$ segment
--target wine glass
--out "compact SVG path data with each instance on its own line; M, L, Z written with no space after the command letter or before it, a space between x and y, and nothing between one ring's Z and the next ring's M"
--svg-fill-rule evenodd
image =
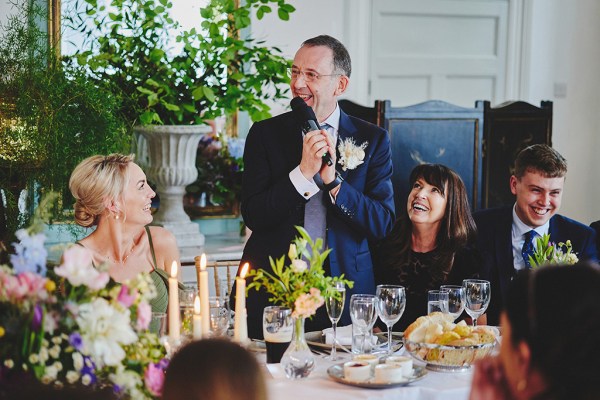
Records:
M430 314L433 312L437 312L448 313L448 302L449 296L447 292L440 290L429 290L428 292L427 313Z
M465 289L463 286L453 285L440 285L440 291L448 293L448 312L453 318L455 321L461 315L465 308L466 297L465 293Z
M380 319L387 325L388 335L388 340L387 351L390 355L392 351L392 327L401 317L404 311L406 304L406 296L404 287L396 285L378 285L376 289L377 305L377 313Z
M344 308L346 289L343 282L336 282L334 287L332 289L339 295L335 296L327 296L325 300L326 309L330 320L332 322L333 334L333 341L330 355L324 358L334 361L339 359L336 354L336 332L337 324L342 314Z
M360 354L364 354L365 344L365 340L373 326L377 318L375 307L376 299L375 295L367 294L352 294L350 302L350 314L353 326L353 348L356 336L354 333L354 328L356 328L360 337L356 339L361 341L358 345Z
M477 326L477 318L485 312L490 302L491 290L490 282L489 281L474 279L466 279L462 281L465 289L466 299L466 311L473 320L473 326Z

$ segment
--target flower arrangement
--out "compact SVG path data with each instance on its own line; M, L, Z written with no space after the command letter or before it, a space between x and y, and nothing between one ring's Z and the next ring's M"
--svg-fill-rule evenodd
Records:
M34 224L29 230L22 229L16 233L21 242L14 244L15 252L10 258L12 266L0 265L0 378L0 387L11 382L13 378L31 377L45 384L60 386L79 385L87 387L111 387L120 395L134 399L158 398L161 394L164 372L168 364L165 350L156 335L147 331L152 316L149 302L157 293L150 276L142 275L122 284L111 282L107 272L93 266L91 254L84 247L75 245L65 250L61 265L53 269L46 266L45 238Z
M572 245L569 239L565 243L561 242L557 244L550 242L550 234L545 234L542 236L536 238L536 248L533 255L529 256L530 263L533 268L551 264L565 264L572 265L578 262L578 258L576 253L572 252Z
M349 170L355 169L364 162L365 154L365 150L369 143L366 141L360 145L356 144L353 138L349 137L344 140L342 140L338 146L338 150L340 155L339 163L344 171Z
M251 270L247 276L253 278L247 290L264 288L271 296L270 300L277 304L289 307L294 318L308 318L315 314L317 309L324 304L324 296L342 296L338 291L333 290L337 282L342 282L351 289L354 282L344 279L343 275L336 277L325 276L323 264L331 249L321 252L323 245L323 239L317 238L314 242L304 228L296 226L300 236L295 238L291 244L287 256L290 262L287 267L285 255L276 260L270 257L271 273L261 269Z
M243 154L245 142L243 138L230 137L222 133L222 122L218 118L215 122L215 132L202 138L198 146L196 161L196 167L198 171L198 179L192 184L186 187L186 191L196 196L201 207L223 205L230 206L240 201L243 166Z

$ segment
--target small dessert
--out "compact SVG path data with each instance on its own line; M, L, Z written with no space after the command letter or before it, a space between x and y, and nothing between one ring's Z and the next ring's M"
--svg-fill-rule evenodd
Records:
M354 361L365 362L369 363L369 366L370 364L372 371L376 365L379 364L379 358L376 356L372 354L361 354L359 355L355 355L353 358Z
M386 358L386 364L395 365L401 367L403 376L407 378L413 376L413 362L411 358L403 356L390 356Z
M361 382L370 379L371 375L371 367L368 362L358 361L351 361L344 363L343 370L344 368L344 376L346 380Z
M391 364L380 364L375 366L374 381L378 383L389 383L402 381L407 379L406 378L403 373L403 367L399 365Z

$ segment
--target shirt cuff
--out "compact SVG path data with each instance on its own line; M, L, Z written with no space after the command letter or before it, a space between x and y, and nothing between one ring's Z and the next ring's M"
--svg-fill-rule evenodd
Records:
M298 166L289 173L289 177L297 192L301 195L307 200L316 194L320 190L313 180L307 180L301 172L299 166Z

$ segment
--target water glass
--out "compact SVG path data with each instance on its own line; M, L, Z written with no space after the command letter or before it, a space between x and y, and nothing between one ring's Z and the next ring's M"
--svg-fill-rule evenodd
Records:
M181 335L191 337L193 328L194 300L197 293L197 289L192 287L186 287L185 289L179 290L180 319L181 325Z
M448 292L443 291L439 290L429 290L428 292L427 313L430 314L433 312L437 312L448 313L448 305L449 297Z
M355 294L351 296L350 305L350 313L352 321L352 352L358 354L370 353L372 344L371 339L371 330L377 318L376 309L376 296L368 294Z
M290 309L286 307L276 306L266 306L263 312L263 334L266 346L267 363L279 363L284 353L289 346L292 338L294 324Z
M167 312L152 312L151 319L149 326L149 330L160 338L166 335L167 331Z
M406 304L406 296L404 287L396 285L378 285L376 289L377 305L376 309L378 317L387 325L388 337L387 351L389 355L392 351L392 327L401 317L404 311Z
M228 305L222 298L214 296L210 296L209 299L209 305L210 321L209 326L210 332L210 336L215 337L219 337L226 336L230 321L230 317L231 317Z
M477 326L477 318L485 312L489 304L491 295L491 286L489 281L474 279L466 279L462 281L465 289L466 301L466 311L471 317L473 322L473 326Z
M440 291L448 293L448 312L453 318L455 320L460 317L465 308L466 297L465 294L465 290L463 286L451 285L443 285L440 287Z

